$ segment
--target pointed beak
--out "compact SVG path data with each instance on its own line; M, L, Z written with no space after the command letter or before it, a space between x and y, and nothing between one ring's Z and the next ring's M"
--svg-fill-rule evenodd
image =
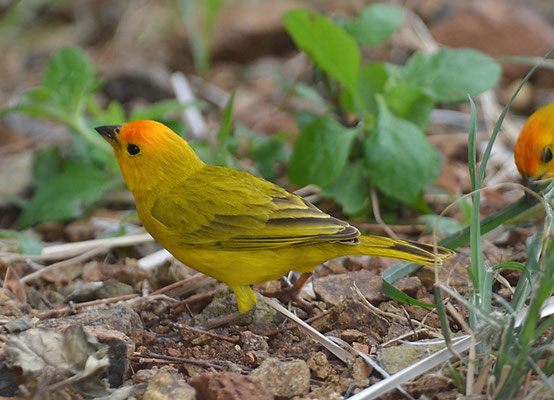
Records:
M100 126L95 128L95 130L103 136L106 140L112 144L116 144L119 145L119 143L117 137L120 131L121 125L109 125L107 126Z

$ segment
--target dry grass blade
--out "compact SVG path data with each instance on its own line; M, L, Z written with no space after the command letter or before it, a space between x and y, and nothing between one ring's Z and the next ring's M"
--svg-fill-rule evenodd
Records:
M265 302L267 304L299 326L299 328L324 347L345 363L348 364L353 360L353 355L346 351L312 327L293 314L274 300L265 297L261 297Z
M330 337L333 341L337 343L346 348L350 349L350 351L357 353L361 357L371 366L380 374L385 378L390 377L390 374L385 370L367 354L359 350L355 349L349 344L345 341L339 338L334 337ZM413 400L413 398L403 387L398 387L397 390L406 396L408 399Z
M400 371L349 398L349 400L368 400L377 398L400 386L409 380L414 378L432 369L451 358L454 354L447 348L445 348L419 361L411 366ZM454 350L458 353L464 352L470 347L471 341L471 336L464 336L453 344Z
M150 234L146 233L136 234L112 238L88 240L84 241L44 247L42 251L41 255L56 256L60 259L71 257L85 252L100 246L105 246L108 248L128 246L151 242L154 240Z

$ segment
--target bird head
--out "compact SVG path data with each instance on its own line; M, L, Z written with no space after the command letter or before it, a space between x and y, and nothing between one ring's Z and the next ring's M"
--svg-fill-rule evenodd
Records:
M137 190L154 188L165 181L176 182L191 174L203 165L202 161L198 158L186 141L165 125L155 121L147 120L139 120L121 125L102 126L95 128L112 147L128 187L133 193Z
M539 109L533 113L523 127L516 143L514 150L514 158L518 169L523 179L528 182L534 180L550 178L554 177L554 102L548 105Z

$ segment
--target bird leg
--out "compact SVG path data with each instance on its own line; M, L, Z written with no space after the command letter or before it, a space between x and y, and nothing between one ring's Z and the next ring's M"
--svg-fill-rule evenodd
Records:
M300 291L304 285L312 275L312 273L302 273L301 275L293 285L289 284L287 279L286 281L290 287L283 288L277 291L273 292L264 292L263 295L267 297L274 297L285 303L291 301L295 303L301 307L307 309L308 311L311 307L310 303L300 297Z

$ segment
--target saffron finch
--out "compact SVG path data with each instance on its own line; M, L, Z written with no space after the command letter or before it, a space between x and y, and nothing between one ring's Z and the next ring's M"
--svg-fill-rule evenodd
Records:
M534 180L550 178L554 177L554 164L553 160L554 144L554 102L536 110L529 118L523 127L516 143L514 150L514 158L518 169L521 175L524 180Z
M134 197L139 218L147 231L164 247L183 263L230 286L236 295L239 311L245 313L257 303L251 284L278 279L291 270L307 273L313 271L316 266L330 259L347 255L367 255L382 256L426 264L440 262L454 254L451 250L426 244L375 236L361 236L359 231L348 223L326 214L304 199L274 184L245 172L228 168L208 165L201 161L185 140L161 123L148 120L139 120L119 126L102 126L95 129L112 145L127 185Z

